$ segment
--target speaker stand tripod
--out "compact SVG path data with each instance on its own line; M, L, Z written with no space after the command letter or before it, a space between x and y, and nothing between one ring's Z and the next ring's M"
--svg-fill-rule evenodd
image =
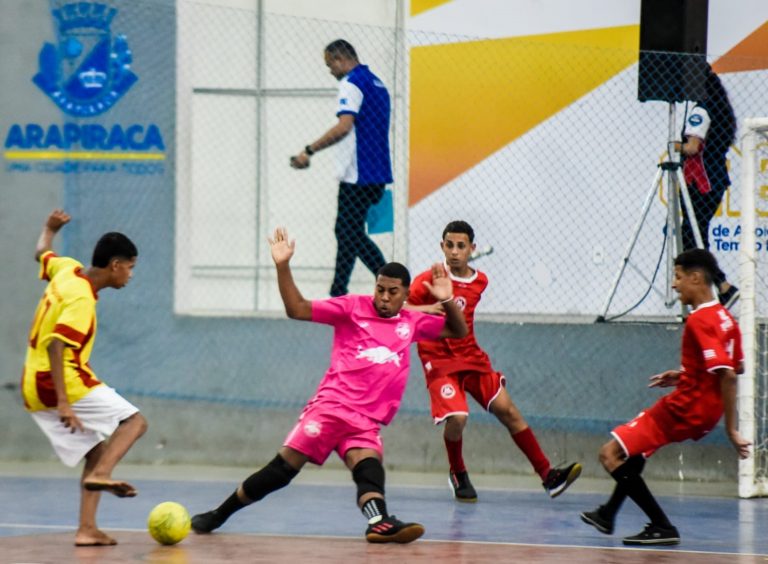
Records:
M675 103L669 103L669 124L668 147L666 159L658 165L657 171L643 205L640 217L621 260L620 265L600 314L595 322L604 322L612 320L606 316L627 267L630 266L651 284L653 280L648 280L641 271L629 261L646 220L652 203L662 186L662 181L666 176L667 202L667 210L665 230L666 236L666 276L664 293L665 305L668 309L673 307L676 301L672 286L672 281L674 274L674 258L683 248L681 224L680 199L681 194L685 205L685 210L698 248L703 248L703 241L699 230L687 185L682 170L682 165L679 160L674 160L673 155L678 154L674 151L675 123ZM681 313L684 317L686 312L683 305Z

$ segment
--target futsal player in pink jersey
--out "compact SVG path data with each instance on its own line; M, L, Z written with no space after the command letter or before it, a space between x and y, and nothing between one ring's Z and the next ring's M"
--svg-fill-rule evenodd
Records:
M640 533L623 539L625 545L670 545L680 543L680 535L651 493L641 475L646 459L658 449L668 444L688 439L699 440L715 427L725 413L725 432L741 459L748 457L750 443L738 433L736 400L737 374L744 370L740 328L728 310L719 303L712 290L719 268L713 255L702 248L682 252L675 260L674 286L683 304L691 306L693 311L686 320L682 338L681 368L651 376L649 387L676 387L673 391L659 399L653 406L642 412L633 420L612 430L613 438L600 448L599 460L616 482L614 492L609 500L595 510L581 513L581 519L605 534L612 534L616 515L626 497L632 499L651 520Z
M384 495L383 446L378 430L393 419L399 407L406 385L409 372L409 350L411 342L445 337L460 338L467 334L467 326L459 308L453 301L452 286L440 265L436 265L432 281L424 283L431 295L444 306L445 317L402 309L409 292L410 276L407 269L399 263L388 263L378 271L373 296L349 295L311 302L303 297L293 279L289 264L296 246L283 228L277 228L269 242L277 270L278 286L289 318L333 325L334 333L330 366L275 458L263 468L243 481L234 493L215 510L193 516L192 527L198 533L208 533L218 528L236 511L289 484L307 462L321 465L334 450L345 462L357 487L358 505L368 521L365 538L372 543L406 543L414 541L424 533L424 527L417 523L404 523L388 513Z
M581 474L581 465L574 462L558 468L553 467L541 448L535 435L505 388L505 376L494 370L488 355L479 345L474 334L474 312L488 284L487 274L471 267L468 262L475 247L473 228L465 221L451 221L444 229L440 245L445 257L444 268L453 286L454 301L462 311L468 326L468 335L460 339L445 339L419 343L418 348L430 397L433 420L435 424L445 423L443 435L449 463L449 481L456 500L463 502L477 502L477 493L471 482L463 457L463 432L469 416L467 394L471 395L483 408L494 415L508 431L513 441L529 460L534 470L540 476L545 491L553 498L564 492ZM432 281L434 274L432 269L419 274L412 282L408 304L429 312L437 300L426 291L425 281Z

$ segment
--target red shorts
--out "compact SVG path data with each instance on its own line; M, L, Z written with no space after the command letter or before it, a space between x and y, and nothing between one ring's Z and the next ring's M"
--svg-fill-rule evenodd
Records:
M376 451L383 459L383 445L379 434L380 424L366 416L337 403L319 401L307 405L300 416L298 422L286 438L283 445L291 448L303 454L314 464L322 465L332 451L336 451L343 461L347 451L353 448L368 448Z
M486 411L490 410L490 405L504 387L505 383L504 375L491 369L487 370L465 370L461 363L458 363L449 369L448 367L432 368L425 364L425 372L427 376L427 385L430 397L432 414L435 425L441 423L449 416L459 414L468 415L469 411L466 394L469 393Z
M657 403L649 409L639 413L634 419L613 429L612 434L622 447L627 456L642 454L647 458L653 454L658 448L674 442L680 442L688 439L699 440L712 429L699 426L693 426L683 421L674 418L663 405Z

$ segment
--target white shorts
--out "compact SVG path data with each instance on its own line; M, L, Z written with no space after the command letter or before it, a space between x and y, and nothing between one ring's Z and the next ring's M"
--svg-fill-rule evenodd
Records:
M48 409L31 412L32 417L51 442L54 450L64 464L71 467L75 467L87 453L112 434L121 422L140 410L121 396L111 387L103 384L96 387L85 397L72 404L72 408L86 430L73 432L60 421L57 409Z

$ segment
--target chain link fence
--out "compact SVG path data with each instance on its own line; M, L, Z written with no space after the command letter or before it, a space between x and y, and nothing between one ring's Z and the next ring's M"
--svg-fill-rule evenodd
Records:
M176 228L191 245L189 265L177 263L177 308L183 310L279 311L265 238L276 225L286 225L299 241L294 267L310 298L325 297L330 289L336 249L334 230L338 190L333 147L312 158L310 170L298 172L288 167L288 159L335 123L336 84L322 62L323 47L338 36L348 39L389 90L393 101L391 145L394 165L395 222L393 232L371 236L388 259L401 260L417 272L441 257L439 241L443 226L452 219L463 218L475 226L479 248L494 251L475 264L492 276L492 285L483 302L483 312L491 316L588 321L601 314L623 259L630 265L619 280L610 313L626 312L642 318L675 318L680 309L670 304L668 261L660 260L665 242L669 176L655 183L657 165L667 158L668 140L680 140L683 119L694 105L638 100L637 50L515 39L487 40L297 18L185 3L180 6L180 59L180 108L178 130L190 129L190 144L180 144L180 198L188 198L190 212ZM712 223L712 247L728 273L735 270L737 199L732 187ZM766 104L762 71L722 74L737 116L755 113ZM368 292L373 277L359 261L353 277L353 292ZM732 177L738 178L739 151L736 143L727 156ZM648 216L641 215L649 190L654 192ZM685 79L661 73L655 78L679 82ZM636 245L627 257L627 245L635 236ZM211 291L203 290L200 278L207 279ZM717 70L717 57L708 57Z
M669 273L664 257L668 194L667 177L654 184L658 164L667 158L668 140L679 138L690 105L638 100L638 49L570 40L472 38L289 16L183 1L176 3L141 0L122 7L112 26L129 38L138 82L105 121L128 122L152 115L166 141L162 164L141 173L124 168L113 173L68 175L65 181L65 206L77 220L63 232L65 251L84 260L100 232L119 229L136 239L142 256L131 289L100 299L100 336L93 362L98 374L127 393L164 401L203 401L223 408L276 408L294 413L306 401L324 369L331 338L325 328L285 321L266 237L281 224L298 240L292 267L299 287L309 299L327 297L333 276L338 184L332 147L313 156L308 170L292 170L288 160L336 123L337 83L324 64L323 48L334 39L345 38L388 89L392 103L390 142L393 170L393 231L370 235L388 260L404 262L415 275L442 257L439 244L444 225L461 218L473 225L482 255L473 264L491 279L478 312L478 339L510 381L510 392L535 428L603 434L653 401L642 392L649 374L678 364L679 326L674 324L680 306L665 304ZM726 273L737 274L739 138L727 155L733 185L712 222L710 239ZM720 73L737 116L760 115L768 104L764 70ZM643 332L629 326L607 325L587 331L575 322L592 323L601 313L619 267L626 257L631 264L619 281L609 313L632 311L622 319L671 321ZM428 399L416 364L402 409L428 427ZM375 277L358 261L349 288L354 293L371 293ZM624 256L649 194L652 201L630 257ZM521 328L521 322L562 323ZM717 71L720 56L706 57Z

